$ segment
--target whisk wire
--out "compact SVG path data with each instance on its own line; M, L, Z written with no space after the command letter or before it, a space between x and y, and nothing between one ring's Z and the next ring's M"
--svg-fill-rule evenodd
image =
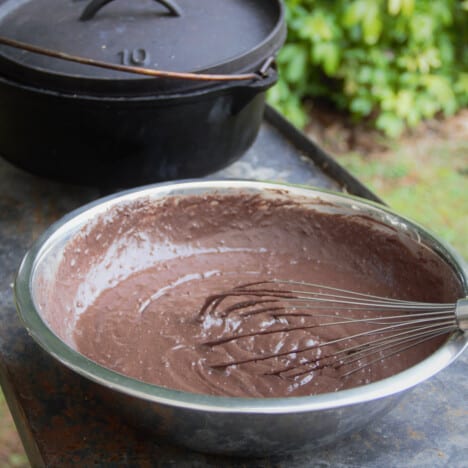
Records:
M410 301L379 296L313 283L279 280L269 280L244 284L208 298L200 311L200 320L209 315L227 320L233 314L244 320L265 313L274 319L273 324L268 321L268 328L242 332L242 327L236 332L205 341L203 345L214 347L266 335L278 335L300 331L310 333L312 339L317 338L312 330L336 326L369 325L368 329L303 346L281 351L268 352L241 359L215 363L211 365L213 370L276 359L289 359L291 363L269 371L267 375L296 377L325 368L339 369L346 367L346 371L340 374L343 378L383 360L433 339L461 329L459 317L459 308L466 307L466 301L455 303L441 303ZM306 355L315 351L319 351L312 357ZM334 309L334 314L322 312ZM321 352L330 349L328 353Z
M387 326L376 330L367 331L344 337L300 348L292 349L286 351L261 355L256 357L239 360L220 363L212 365L213 368L224 368L251 362L263 361L274 358L279 358L295 354L304 353L318 348L322 348L347 341L378 334L393 332L398 326ZM424 333L424 330L429 330L444 325L444 329L448 331L453 330L453 322L446 322L442 324L432 324L418 329L418 336ZM343 353L353 353L360 349L370 346L368 342L367 344L358 344L348 348L342 349L332 356ZM401 332L394 335L395 338L405 335L411 338L410 332L415 330L410 328L410 330ZM373 342L374 345L389 339L382 337ZM215 346L223 343L206 343L211 346ZM239 339L239 337L231 337L231 341L235 339ZM398 324L399 327L405 324Z

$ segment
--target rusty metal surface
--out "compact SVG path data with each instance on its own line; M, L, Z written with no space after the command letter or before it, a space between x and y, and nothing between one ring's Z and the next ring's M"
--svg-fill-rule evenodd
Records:
M198 454L154 438L129 426L116 414L112 414L101 404L93 385L57 363L40 349L25 332L16 315L11 287L15 273L23 255L36 237L55 220L67 212L102 195L98 189L61 185L22 172L0 159L0 381L33 466L104 466L251 467L307 467L444 466L459 467L466 466L468 447L468 357L466 353L447 369L409 393L393 411L364 430L347 437L338 444L317 451L280 459L243 460ZM269 110L255 146L239 161L216 176L278 180L308 184L335 190L344 190L373 198L373 194L351 177L326 155L309 142L304 140Z

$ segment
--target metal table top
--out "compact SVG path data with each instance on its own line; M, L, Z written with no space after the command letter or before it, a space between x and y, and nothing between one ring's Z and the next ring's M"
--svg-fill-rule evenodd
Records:
M436 467L441 466L468 467L468 357L467 352L447 369L409 392L395 409L360 432L355 433L331 446L313 452L277 459L237 459L200 454L153 439L126 424L118 415L110 413L94 394L93 385L64 367L42 351L27 334L18 320L13 302L12 283L22 257L37 236L51 223L69 211L102 195L99 189L64 185L33 176L16 169L0 158L0 382L32 466L116 466L241 467L356 467L395 466ZM376 196L340 167L336 162L269 108L254 146L235 164L209 177L219 177L278 180L311 185L339 191L345 191L378 201Z

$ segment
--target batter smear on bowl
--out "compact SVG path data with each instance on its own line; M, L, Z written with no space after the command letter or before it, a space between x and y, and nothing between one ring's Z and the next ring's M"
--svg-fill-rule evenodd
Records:
M169 197L161 201L141 200L120 206L100 217L69 243L56 274L56 288L43 294L42 300L55 305L47 308L46 318L53 330L78 351L95 361L118 372L146 382L194 393L243 397L273 397L310 395L359 386L393 375L419 362L433 352L445 338L440 337L367 367L344 378L340 369L322 368L297 376L276 374L274 370L321 352L318 347L301 356L295 350L344 336L350 330L339 324L319 331L300 328L301 318L283 318L299 326L288 332L248 336L219 346L210 344L229 333L271 330L278 326L268 311L244 319L234 313L226 319L200 312L207 297L245 283L274 278L325 284L340 288L400 299L449 303L459 298L460 286L454 272L443 260L396 227L355 211L316 200L289 197L278 190L262 195L241 194ZM249 362L250 357L275 353L291 351L271 359ZM249 361L229 367L217 367L215 363ZM353 333L358 333L363 324L354 324Z

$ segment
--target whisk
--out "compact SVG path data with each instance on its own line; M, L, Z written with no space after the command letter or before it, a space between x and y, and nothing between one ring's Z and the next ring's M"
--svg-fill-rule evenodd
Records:
M209 364L212 369L226 369L230 367L276 359L284 362L266 374L292 378L325 368L340 370L341 377L346 377L375 363L435 338L456 331L463 332L468 330L468 297L452 303L432 303L402 300L377 296L319 284L295 281L270 280L247 283L208 297L200 311L200 319L215 322L224 322L223 333L214 339L205 341L203 345L215 348L242 340L257 339L263 335L278 336L297 331L313 334L318 328L321 335L327 327L338 326L355 327L354 331L345 335L309 342L304 346L297 346L290 349L277 349L241 359ZM268 324L260 330L256 324L253 328L241 325L254 316L269 317L261 323Z

